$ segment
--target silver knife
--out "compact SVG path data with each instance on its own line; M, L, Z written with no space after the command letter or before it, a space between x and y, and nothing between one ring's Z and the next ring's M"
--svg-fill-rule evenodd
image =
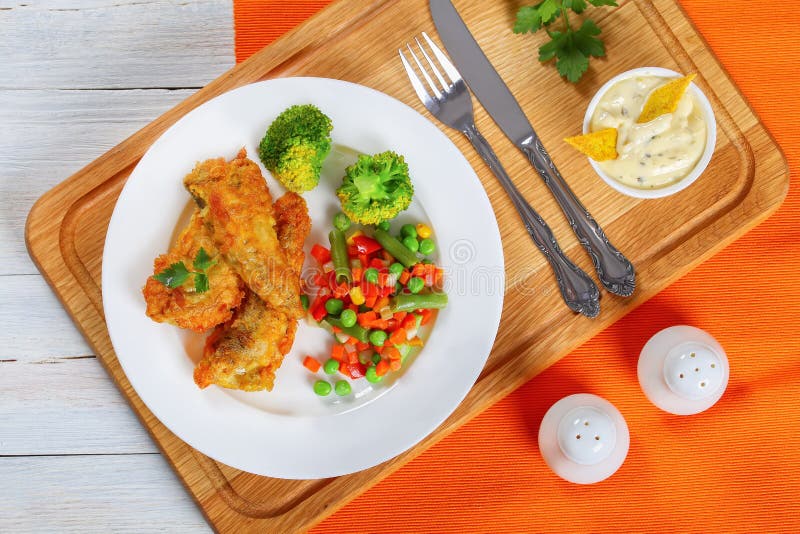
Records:
M577 198L560 174L515 98L489 61L452 4L449 0L429 0L434 23L447 51L470 88L500 128L528 158L557 201L580 242L588 251L602 285L612 293L623 296L631 296L635 287L635 273L633 265L610 242L599 225Z

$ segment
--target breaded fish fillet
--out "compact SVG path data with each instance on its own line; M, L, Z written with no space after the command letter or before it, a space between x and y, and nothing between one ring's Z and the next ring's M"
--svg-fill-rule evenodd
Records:
M266 303L252 292L248 290L242 305L236 312L231 323L217 327L207 340L203 358L195 368L194 379L199 387L204 388L212 383L223 387L248 391L272 390L276 372L292 345L298 323L283 312ZM276 230L279 241L287 257L294 277L299 279L304 259L303 244L309 233L311 225L305 201L296 193L287 193L275 203Z
M142 292L146 303L146 314L155 321L168 323L198 332L202 332L231 319L235 307L239 306L244 296L244 285L239 276L219 257L217 262L206 271L209 279L209 290L202 293L195 292L193 280L191 276L179 287L171 289L152 277L148 278ZM181 262L190 270L197 254L201 247L213 258L219 254L209 231L204 224L199 211L195 211L188 225L181 233L172 249L166 254L158 256L154 261L154 274L158 274L174 263Z
M226 261L239 275L250 289L273 308L281 311L294 319L303 316L303 311L299 298L299 278L290 267L275 231L275 221L270 192L257 164L246 157L246 152L243 148L234 159L228 162L221 158L207 160L197 164L193 171L185 177L184 183L200 208L202 217L211 230L214 241Z

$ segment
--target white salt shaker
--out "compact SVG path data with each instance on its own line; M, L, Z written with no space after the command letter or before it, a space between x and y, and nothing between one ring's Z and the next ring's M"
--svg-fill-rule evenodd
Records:
M712 336L700 329L690 326L681 325L667 328L657 333L645 344L640 354L638 365L638 379L643 392L651 402L664 411L679 415L689 415L699 413L713 406L721 397L726 389L729 377L729 364L724 349Z
M554 404L545 415L540 426L538 439L540 451L546 463L559 476L568 481L580 484L591 484L605 479L617 471L626 458L630 441L628 427L621 413L608 401L598 396L589 394L575 394L563 398Z

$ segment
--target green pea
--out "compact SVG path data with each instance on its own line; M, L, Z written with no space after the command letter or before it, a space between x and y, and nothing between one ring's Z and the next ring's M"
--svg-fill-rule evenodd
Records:
M333 223L334 227L335 227L343 232L347 231L351 227L351 222L349 218L343 212L337 212L333 219Z
M407 287L411 293L417 293L424 288L424 280L418 277L413 277L407 282Z
M322 380L317 380L314 384L313 388L315 393L320 396L326 396L330 394L332 387L330 383L326 381Z
M309 297L304 294L300 296L301 303L304 309L308 310L310 304Z
M371 360L373 363L377 365L382 359L381 355L376 353L372 355Z
M407 248L412 252L417 252L419 249L419 243L415 237L407 236L402 241L403 245Z
M340 367L340 362L336 360L331 358L326 361L323 367L325 373L331 375L332 375L338 372Z
M365 378L371 383L377 383L381 381L384 377L377 375L375 366L371 366L367 368L365 374Z
M376 225L377 228L382 230L388 232L390 228L390 223L387 221L382 221Z
M379 330L374 330L370 333L369 338L370 342L375 346L383 346L388 336L385 331Z
M325 308L328 313L332 315L337 315L342 312L344 305L342 300L336 298L327 300L325 304Z
M434 252L435 248L435 245L432 239L428 238L419 241L419 252L425 255L428 255Z
M349 382L345 380L341 380L336 382L334 387L335 393L339 396L345 396L351 394L351 386Z
M393 262L389 268L390 273L398 276L403 272L404 268L402 264L395 262L394 264Z
M340 320L345 327L351 327L355 325L357 321L357 314L353 310L348 308L342 311L340 316Z
M417 232L415 226L411 224L406 224L401 227L401 236L405 238L406 237L411 237L415 239L417 238Z
M373 284L377 284L378 278L379 273L377 269L373 268L369 268L364 271L364 276L366 281Z

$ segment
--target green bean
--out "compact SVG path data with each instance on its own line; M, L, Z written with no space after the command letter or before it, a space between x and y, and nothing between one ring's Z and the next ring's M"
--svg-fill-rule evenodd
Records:
M300 297L301 303L304 309L308 310L310 303L309 298L307 295L303 294Z
M412 252L402 243L385 231L378 229L375 232L375 238L387 252L405 266L410 268L420 262L416 255Z
M369 331L357 324L349 327L345 326L342 322L341 319L328 316L325 319L330 325L341 329L343 333L355 338L360 341L365 343L368 342L369 336Z
M331 255L336 276L336 282L341 283L342 279L348 282L352 280L349 260L348 249L344 233L338 229L333 229L329 235L329 239L331 247Z
M418 309L440 309L446 307L448 300L447 293L425 293L423 294L399 294L392 300L391 307L394 312L403 311L412 311Z

